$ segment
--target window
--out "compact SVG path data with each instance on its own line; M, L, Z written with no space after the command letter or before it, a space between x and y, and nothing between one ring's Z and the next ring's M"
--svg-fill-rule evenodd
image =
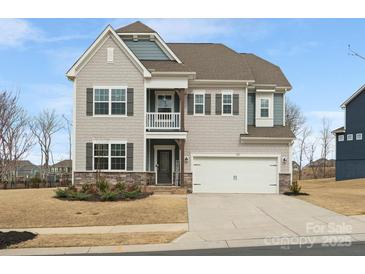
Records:
M108 63L112 63L114 60L114 48L107 48L107 61Z
M341 142L345 141L344 140L344 135L339 135L338 137L338 141Z
M108 170L109 168L108 160L109 150L109 144L94 144L94 169L97 170Z
M205 96L206 95L197 93L198 94L194 94L194 114L196 115L198 114L203 115L204 113L205 105Z
M222 110L223 115L232 115L232 94L230 93L223 93L222 108L223 112Z
M168 113L173 112L173 96L171 95L157 95L157 112L159 112Z
M125 170L126 161L125 144L111 144L111 169L114 170Z
M126 115L126 88L94 88L94 115Z
M260 99L260 117L267 118L269 117L269 99Z
M356 136L356 140L363 140L363 137L362 133L357 133Z
M347 134L347 141L353 141L353 134Z
M94 145L94 170L126 170L126 143L98 143Z

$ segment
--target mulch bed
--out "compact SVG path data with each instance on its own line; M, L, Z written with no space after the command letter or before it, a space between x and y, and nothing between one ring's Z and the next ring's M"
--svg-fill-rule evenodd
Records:
M13 231L9 231L11 232L0 232L0 249L4 249L11 245L17 244L22 242L34 239L38 235L33 233L25 231L21 232Z
M55 196L56 199L67 201L80 201L99 202L104 202L108 201L112 202L121 201L130 201L147 198L148 197L154 194L152 193L154 192L142 192L137 195L138 196L132 197L125 197L125 195L121 194L117 194L115 198L112 200L102 200L100 194L90 194L90 196L86 199L79 199L72 197L59 197Z
M282 194L289 196L302 196L300 195L304 196L308 196L310 194L301 192L299 193L289 192L285 192Z

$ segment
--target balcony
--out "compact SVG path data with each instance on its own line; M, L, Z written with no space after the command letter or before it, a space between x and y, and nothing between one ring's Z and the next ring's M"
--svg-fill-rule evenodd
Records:
M160 112L148 112L150 113L146 113L146 129L149 130L180 130L181 124L181 118L180 113L176 112L168 112L164 113Z

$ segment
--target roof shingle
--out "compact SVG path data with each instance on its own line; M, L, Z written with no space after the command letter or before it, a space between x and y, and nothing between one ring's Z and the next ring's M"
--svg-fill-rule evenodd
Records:
M115 31L118 33L156 33L156 31L155 31L146 25L139 21L137 21L135 22L120 28Z
M289 126L282 126L266 127L262 127L248 126L248 134L241 134L241 137L245 138L246 137L259 137L266 138L264 137L271 138L295 138L295 136L291 130Z

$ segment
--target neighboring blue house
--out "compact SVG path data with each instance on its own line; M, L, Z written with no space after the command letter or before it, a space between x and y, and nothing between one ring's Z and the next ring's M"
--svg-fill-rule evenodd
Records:
M342 180L360 178L365 178L365 142L364 138L365 130L365 84L360 89L355 92L351 97L344 102L341 106L345 111L345 126L332 131L336 136L336 180Z

